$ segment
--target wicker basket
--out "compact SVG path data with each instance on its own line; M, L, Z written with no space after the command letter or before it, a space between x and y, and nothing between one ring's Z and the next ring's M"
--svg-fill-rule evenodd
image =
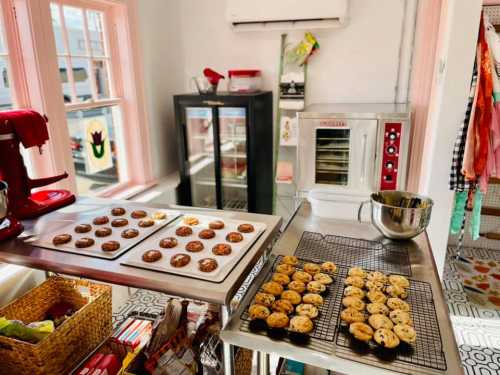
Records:
M18 319L26 323L43 320L48 309L54 304L60 301L71 302L78 310L51 334L37 344L33 344L11 338L0 336L0 374L19 374L28 375L49 374L59 375L68 373L81 360L110 334L112 329L112 314L111 287L83 280L69 279L58 277L51 277L42 284L0 310L0 316L4 316L9 319ZM91 297L89 301L78 292L78 288L88 288Z

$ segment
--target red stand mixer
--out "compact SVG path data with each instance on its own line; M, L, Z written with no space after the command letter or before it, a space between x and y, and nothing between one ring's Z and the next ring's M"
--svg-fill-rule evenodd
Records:
M8 210L12 217L6 217L10 222L10 227L5 227L5 219L0 229L0 240L18 235L20 223L13 218L22 219L34 218L75 202L75 196L67 190L47 190L31 193L31 189L51 184L68 177L67 173L47 178L29 179L20 150L20 142L26 148L39 147L40 151L43 144L48 140L47 119L36 112L31 110L0 111L0 179L6 183L8 202Z

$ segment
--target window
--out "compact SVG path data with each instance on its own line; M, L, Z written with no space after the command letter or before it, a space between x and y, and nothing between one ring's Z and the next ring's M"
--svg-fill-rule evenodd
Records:
M0 71L1 75L0 84L0 110L6 110L12 108L14 105L13 95L10 83L10 77L9 58L5 36L4 30L4 26L2 20L0 20Z

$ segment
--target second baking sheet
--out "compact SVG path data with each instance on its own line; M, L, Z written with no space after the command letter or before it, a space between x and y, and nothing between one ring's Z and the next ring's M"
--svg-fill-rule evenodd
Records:
M266 225L262 223L235 220L199 215L185 216L174 225L164 228L147 239L137 248L131 251L121 264L141 268L176 274L214 282L222 282L234 267L266 229ZM254 229L253 233L242 233L244 239L238 243L229 243L226 239L227 234L231 232L238 232L238 225L247 223L253 225ZM201 239L198 235L201 230L209 228L209 223L221 219L224 223L224 229L215 230L216 236L211 239ZM213 272L203 272L198 269L198 261L205 258L214 258L219 265ZM194 217L200 222L196 225L190 225L194 233L185 237L178 236L175 232L180 226L188 226L185 222ZM178 268L171 266L170 259L177 254L188 254L192 259L186 266ZM231 244L232 254L225 256L213 255L212 248L219 243ZM162 254L162 258L155 262L150 263L142 261L142 255L147 251L152 249L159 250ZM201 241L205 248L198 253L189 252L184 248L189 241ZM173 237L177 239L178 243L176 247L168 249L161 248L159 244L160 240L167 237Z

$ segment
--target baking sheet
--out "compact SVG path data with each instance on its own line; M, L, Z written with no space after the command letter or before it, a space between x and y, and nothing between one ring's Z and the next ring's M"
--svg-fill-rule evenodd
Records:
M191 227L193 230L193 234L186 237L180 237L175 234L176 229L180 226L185 226L183 220L179 220L176 224L163 229L147 239L138 247L132 250L128 255L121 263L123 265L132 266L145 269L158 271L186 276L218 283L223 281L234 267L266 229L266 225L262 223L229 219L224 219L217 217L198 215L189 215L189 217L195 217L199 219L199 224ZM225 256L218 256L212 253L212 247L219 243L228 243L225 238L229 232L238 232L237 226L244 223L248 223L254 225L255 231L251 233L242 233L244 240L238 243L229 243L232 247L232 254ZM221 220L226 224L224 228L220 230L215 230L216 236L212 239L207 240L198 238L198 234L202 229L207 229L210 221ZM209 273L198 270L198 260L204 258L213 258L217 260L218 266L215 270ZM170 257L176 254L188 254L191 258L190 263L184 267L176 268L170 265ZM159 261L152 263L147 263L142 260L142 256L144 252L151 249L156 249L161 251L163 256ZM200 240L204 245L204 249L200 252L196 253L192 253L185 250L185 246L189 241ZM160 240L167 237L174 237L178 240L178 244L175 248L169 249L164 249L159 246Z
M155 232L176 219L180 216L180 212L175 210L161 209L123 205L113 205L96 211L86 217L76 221L72 221L64 227L32 237L29 241L32 245L49 249L112 260L117 258ZM130 215L133 210L143 210L147 213L149 218L154 212L163 212L167 214L166 219L160 220L155 220L155 224L151 227L143 228L139 227L138 222L142 219L133 219ZM52 243L53 237L65 233L72 234L72 241L66 244L57 246ZM120 248L113 252L105 252L100 249L103 243L112 240L120 242ZM94 245L86 248L76 248L74 245L77 240L84 237L92 238L96 241ZM95 229L106 227L112 228L112 234L106 237L96 237L94 234ZM139 235L134 238L126 239L121 237L121 232L127 229L135 229L139 230ZM75 233L74 228L79 224L90 224L92 227L92 231L85 233ZM111 227L111 221L118 218L125 218L129 221L128 225L121 227ZM103 225L94 225L92 222L96 216L109 216L110 222ZM111 215L111 209L115 207L122 207L126 209L126 213L121 216L115 216Z

